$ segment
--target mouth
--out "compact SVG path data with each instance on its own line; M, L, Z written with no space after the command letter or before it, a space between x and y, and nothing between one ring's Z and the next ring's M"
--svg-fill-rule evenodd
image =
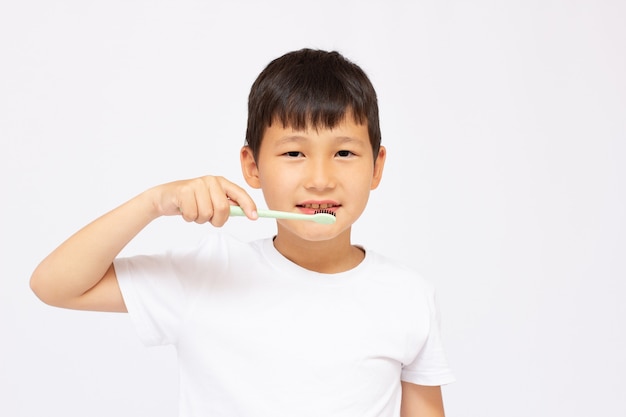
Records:
M308 203L298 204L296 207L300 209L303 212L307 214L326 213L334 215L336 210L342 206L334 202L306 202Z

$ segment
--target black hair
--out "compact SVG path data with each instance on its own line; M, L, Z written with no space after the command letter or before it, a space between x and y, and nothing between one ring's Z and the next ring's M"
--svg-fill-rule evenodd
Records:
M308 49L290 52L270 62L257 78L251 87L248 103L248 119L246 135L246 145L250 147L256 160L265 130L276 121L280 121L285 127L289 126L298 130L308 128L333 128L343 121L348 110L350 110L357 124L367 124L370 141L375 158L378 153L381 141L377 97L374 87L365 73L359 66L348 60L338 52Z

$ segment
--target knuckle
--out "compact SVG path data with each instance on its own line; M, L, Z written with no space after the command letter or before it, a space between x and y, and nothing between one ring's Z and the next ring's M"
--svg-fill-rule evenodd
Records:
M195 178L190 181L190 183L193 189L194 189L206 186L202 178Z
M195 220L199 223L204 223L209 221L213 218L214 212L211 208L207 208L202 210L198 213L197 220Z

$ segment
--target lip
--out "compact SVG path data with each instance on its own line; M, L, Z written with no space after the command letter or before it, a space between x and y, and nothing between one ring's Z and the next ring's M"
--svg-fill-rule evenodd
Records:
M331 200L311 200L307 201L303 201L295 206L302 212L306 214L313 214L318 211L321 210L334 212L342 206L338 202Z

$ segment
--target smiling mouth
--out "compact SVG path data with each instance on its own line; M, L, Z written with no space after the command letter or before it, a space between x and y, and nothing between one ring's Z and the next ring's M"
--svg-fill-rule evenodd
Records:
M325 210L339 207L338 205L330 204L323 204L311 203L313 204L308 204L298 205L298 207L315 210L320 209Z
M335 216L338 214L336 212L342 205L331 202L325 203L308 203L296 205L300 210L306 214L317 214L321 213L328 214Z

